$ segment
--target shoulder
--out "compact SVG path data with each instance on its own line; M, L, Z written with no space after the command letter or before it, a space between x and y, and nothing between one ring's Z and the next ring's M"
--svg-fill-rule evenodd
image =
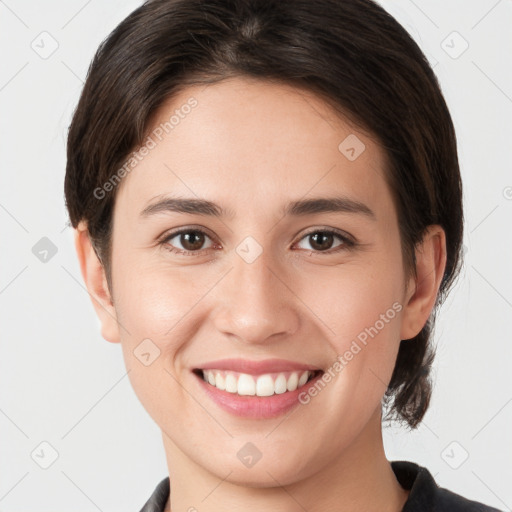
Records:
M391 466L400 485L410 491L408 499L401 512L503 512L495 508L489 506L477 501L470 500L447 489L438 486L428 469L412 462L406 461L392 461Z

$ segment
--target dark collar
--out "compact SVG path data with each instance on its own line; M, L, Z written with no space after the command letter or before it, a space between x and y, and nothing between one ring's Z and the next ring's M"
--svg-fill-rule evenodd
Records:
M391 461L392 468L398 481L403 488L410 491L409 496L401 512L433 511L435 497L438 487L429 471L415 463L407 461Z
M165 512L165 506L169 497L170 491L170 481L168 476L160 481L153 493L145 504L139 512Z
M438 486L431 474L426 468L414 463L407 461L391 461L392 468L398 481L403 488L410 491L409 496L401 512L502 512L497 509L476 501L470 500L447 489Z

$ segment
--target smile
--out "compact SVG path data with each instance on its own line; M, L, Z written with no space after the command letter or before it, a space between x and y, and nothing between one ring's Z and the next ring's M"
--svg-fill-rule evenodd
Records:
M250 396L267 397L276 394L281 394L294 391L301 387L317 375L318 371L292 371L276 373L269 373L258 375L213 369L200 370L204 381L217 388L217 389L242 396Z
M269 359L258 361L243 359L222 359L201 364L193 370L198 385L207 398L223 410L235 416L253 419L269 419L282 415L300 405L299 396L306 388L312 385L325 373L317 366L279 359Z

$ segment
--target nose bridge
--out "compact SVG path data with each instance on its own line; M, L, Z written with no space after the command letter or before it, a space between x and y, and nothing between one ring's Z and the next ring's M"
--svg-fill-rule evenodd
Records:
M272 257L272 251L264 248L251 237L247 237L239 245L233 253L233 268L223 285L222 296L222 306L215 319L216 327L225 334L231 334L243 341L254 343L263 343L271 336L279 334L291 334L296 330L298 323L297 313L294 307L293 295L284 283L284 278L279 277L279 269Z

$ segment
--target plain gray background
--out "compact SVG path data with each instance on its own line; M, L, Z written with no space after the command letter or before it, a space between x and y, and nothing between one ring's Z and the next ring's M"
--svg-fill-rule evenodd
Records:
M159 430L136 399L127 378L120 347L104 341L80 275L63 199L66 133L88 66L99 44L120 21L141 3L136 1L0 1L0 37L2 56L0 71L0 134L1 158L0 215L1 238L0 293L0 512L97 511L138 511L167 471ZM512 188L511 158L512 132L512 2L508 0L405 0L381 3L413 36L434 66L455 123L465 195L465 266L457 285L442 308L436 330L435 388L431 406L421 426L414 433L390 425L384 432L386 452L389 460L408 459L427 467L442 487L504 510L512 510L512 387L509 370L512 364L511 322L512 294L511 262Z

